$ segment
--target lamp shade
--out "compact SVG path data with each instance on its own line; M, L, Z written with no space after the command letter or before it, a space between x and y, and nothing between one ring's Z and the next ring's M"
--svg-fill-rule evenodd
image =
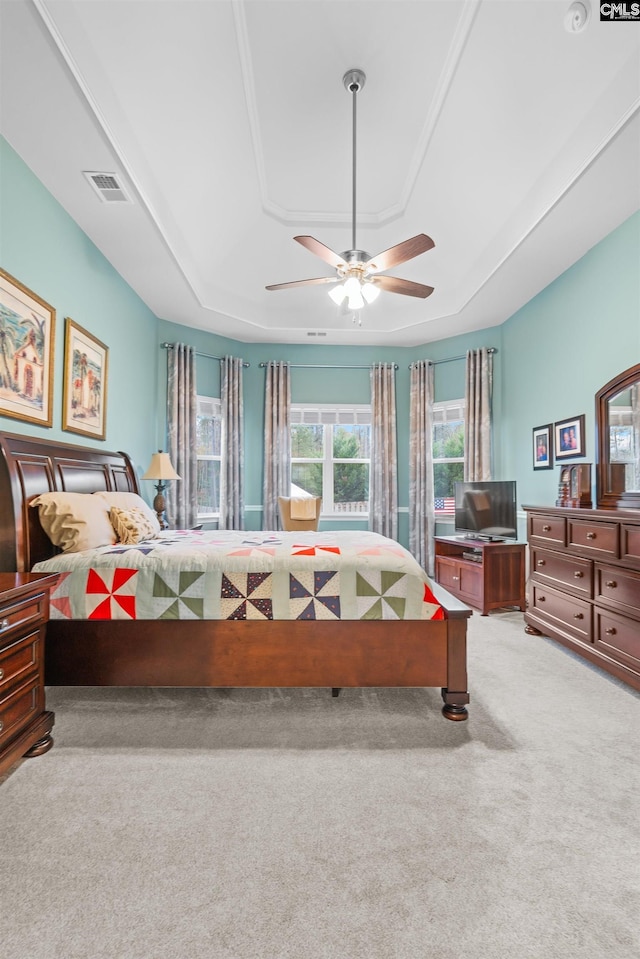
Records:
M170 460L168 453L160 451L156 453L152 454L151 462L142 479L153 480L174 480L182 478L176 472Z

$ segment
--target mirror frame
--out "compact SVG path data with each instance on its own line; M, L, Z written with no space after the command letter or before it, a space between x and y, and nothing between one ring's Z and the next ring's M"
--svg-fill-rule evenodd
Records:
M640 508L640 491L616 492L611 490L609 479L610 475L609 402L615 395L640 382L640 364L636 364L611 380L596 394L595 403L597 465L596 472L596 491L597 507L601 509Z

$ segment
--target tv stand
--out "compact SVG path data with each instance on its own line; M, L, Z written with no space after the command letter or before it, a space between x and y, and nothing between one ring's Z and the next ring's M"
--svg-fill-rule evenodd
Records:
M480 610L486 616L490 610L508 606L514 606L525 612L525 544L489 540L476 537L447 537L435 536L435 579L447 590L467 604ZM473 557L465 557L465 553L474 553Z

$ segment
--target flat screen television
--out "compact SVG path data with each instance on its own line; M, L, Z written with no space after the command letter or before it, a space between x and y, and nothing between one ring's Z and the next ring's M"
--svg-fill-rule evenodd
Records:
M485 481L483 482L455 482L454 526L456 534L461 534L466 538L487 541L499 541L505 539L517 539L516 481Z

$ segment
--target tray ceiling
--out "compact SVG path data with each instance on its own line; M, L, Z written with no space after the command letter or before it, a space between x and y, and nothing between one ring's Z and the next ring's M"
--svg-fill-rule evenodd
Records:
M158 317L246 341L310 343L309 334L325 333L322 343L413 345L501 323L640 207L640 30L635 23L600 23L597 4L584 3L592 16L579 33L570 3L558 0L410 0L294 0L164 0L159 4L143 0L34 0L2 3L0 131L32 170ZM357 246L372 255L420 232L431 235L436 248L389 272L436 288L427 301L385 293L363 310L360 328L329 299L326 285L267 293L264 285L331 274L332 270L293 241L294 234L309 233L337 252L351 247L351 100L341 81L346 69L364 69L368 80L358 98ZM86 178L86 172L114 174L124 201L104 200Z

